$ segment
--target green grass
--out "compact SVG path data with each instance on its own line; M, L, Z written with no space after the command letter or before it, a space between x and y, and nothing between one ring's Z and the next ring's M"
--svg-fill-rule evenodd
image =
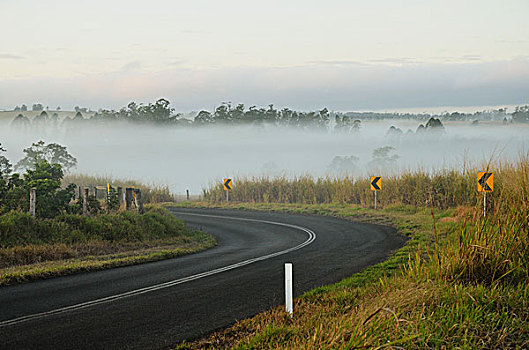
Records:
M344 205L315 205L256 203L217 204L207 203L186 203L179 206L201 206L221 208L265 210L308 214L331 215L358 221L390 224L411 238L405 246L384 262L368 268L361 272L332 285L319 287L306 293L295 301L295 317L291 320L281 305L249 319L238 322L232 327L191 343L184 343L178 348L232 348L236 349L289 348L380 348L389 346L418 349L429 348L523 348L529 346L529 290L526 279L493 284L444 277L451 268L445 265L439 275L433 256L436 248L431 209L394 205L379 211ZM458 241L464 217L461 210L446 209L434 212L439 246L447 247ZM449 253L444 249L441 255Z
M400 233L411 237L406 246L396 252L390 259L332 285L319 287L296 299L292 320L281 305L249 319L237 322L234 326L194 342L181 344L178 348L293 349L370 349L393 348L420 349L521 349L529 347L529 183L529 162L527 157L514 164L503 164L498 172L498 180L487 217L483 219L480 205L445 206L442 201L429 201L430 207L406 204L401 197L390 194L382 210L375 211L337 200L333 197L327 202L314 194L323 193L325 189L311 190L310 179L304 193L305 204L288 203L294 196L282 204L282 199L262 196L269 191L260 179L249 180L240 194L254 199L252 203L219 204L214 197L209 197L212 202L185 205L280 211L298 213L339 216L353 220L389 224L397 228ZM451 189L449 177L438 180L446 184L448 193L439 192L439 198L453 198L450 193L461 184L454 183ZM299 183L290 183L283 178L283 190L291 194L299 193ZM405 175L414 179L417 186L432 184L419 173ZM411 186L408 192L398 192L412 199L414 192ZM395 184L402 178L395 178Z
M118 253L99 255L87 256L76 258L54 260L24 265L17 265L6 268L0 269L0 285L15 284L40 279L60 276L83 272L100 270L168 259L197 252L214 247L217 241L211 236L195 230L189 239L190 243L179 240L172 242L165 242L147 249L132 249Z
M87 271L98 270L171 258L200 251L217 245L214 237L203 232L188 229L182 221L177 219L166 209L155 206L146 206L146 214L140 215L134 212L119 212L91 217L65 214L52 219L35 219L24 213L13 212L0 217L0 285L18 283L26 281Z
M164 208L153 206L147 206L145 214L140 215L133 211L120 211L107 214L101 214L93 217L70 214L61 214L52 219L35 218L26 213L12 212L0 216L0 248L6 248L31 244L63 243L68 244L84 243L95 240L112 242L119 241L134 241L139 242L154 239L177 236L185 232L185 224L173 216Z

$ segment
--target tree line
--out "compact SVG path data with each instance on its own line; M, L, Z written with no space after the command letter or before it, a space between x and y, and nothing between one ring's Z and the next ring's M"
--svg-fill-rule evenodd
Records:
M229 102L222 103L212 111L202 110L190 117L180 113L175 113L175 109L170 106L170 102L165 99L160 99L153 103L144 104L132 102L118 110L101 109L88 119L81 114L89 111L85 108L76 108L76 113L74 118L67 117L61 121L64 125L73 122L93 122L102 123L114 121L121 121L162 125L196 126L215 125L273 125L303 128L327 129L331 127L338 131L359 131L362 120L404 119L427 120L434 118L445 121L475 121L486 120L524 123L529 122L529 106L518 106L512 114L508 114L506 109L502 109L477 112L472 114L455 112L437 115L423 114L396 113L354 112L331 112L326 108L314 111L298 111L288 108L276 109L272 103L267 108L252 106L246 108L244 104L238 104L234 106ZM33 123L59 124L59 118L57 112L49 115L47 111L43 111L31 121L21 113L11 123L18 126L28 126Z

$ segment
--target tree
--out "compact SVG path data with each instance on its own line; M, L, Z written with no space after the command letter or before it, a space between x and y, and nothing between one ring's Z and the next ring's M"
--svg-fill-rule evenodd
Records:
M402 130L402 129L399 128L392 125L389 129L386 134L386 137L393 137L397 138L403 135L404 134Z
M46 161L52 164L58 164L67 171L76 166L77 164L77 159L67 152L66 146L62 146L56 143L51 143L47 145L42 140L36 143L33 143L31 147L24 149L25 157L18 162L15 167L17 169L34 169L37 163L44 161Z
M87 113L89 112L88 109L89 108L76 106L75 105L74 110L77 112Z
M270 123L274 123L276 122L278 118L277 114L278 114L276 109L275 111L273 104L269 104L269 109L265 112L265 116L264 117L265 121Z
M435 118L431 117L425 126L425 128L429 130L433 130L441 132L445 132L444 127L440 119Z
M390 154L396 149L391 146L384 146L386 147L381 147L373 150L372 159L369 164L371 168L382 171L389 168L393 167L396 162L400 157L395 154Z
M351 130L356 132L360 131L361 125L361 120L357 119L353 121L353 124Z
M73 119L71 120L76 121L84 121L85 119L80 111L77 111Z
M53 217L69 209L69 204L74 196L75 185L72 184L61 190L61 181L64 175L61 165L57 164L50 164L45 159L35 164L35 169L28 169L26 173L22 176L18 173L14 173L7 177L0 177L0 214L14 210L27 211L29 208L29 193L31 188L36 188L37 194L37 203L36 212L38 216L46 218Z
M42 111L44 108L42 104L38 103L37 104L33 104L32 109L34 111Z
M170 120L171 115L174 111L174 109L169 107L170 103L168 100L162 98L158 100L153 104L149 104L146 108L149 116L149 121L156 122L166 122Z
M216 122L225 123L231 121L231 117L230 113L231 105L225 102L216 108L214 113L215 119Z
M353 174L357 168L357 164L359 160L359 158L353 155L349 156L335 156L330 164L329 163L328 170L329 172L341 175Z
M245 117L244 110L244 104L238 104L235 108L231 110L231 117L234 122L238 122L239 123L244 122L244 115Z
M512 115L512 121L516 123L528 123L529 121L529 106L516 106L515 111Z
M11 123L11 126L21 129L28 129L31 125L31 123L29 119L21 114L18 114L17 117L15 117Z
M48 115L46 111L42 111L41 113L33 118L33 122L37 127L41 127L46 123L48 119Z
M328 124L330 119L330 115L328 110L329 109L325 108L319 111L319 119L318 121L320 126L323 127L327 127L327 123Z
M23 104L20 109L22 111L27 111L27 106L24 104Z
M287 125L289 124L291 120L293 115L293 111L288 108L283 108L280 113L279 122L283 125Z
M11 164L6 156L1 153L3 153L7 151L2 147L0 142L0 178L5 178L11 173L12 169L12 164Z
M70 202L75 197L75 184L70 184L64 189L60 188L62 180L64 176L61 165L57 163L51 164L47 160L42 160L35 163L34 170L28 169L24 177L26 191L32 188L36 188L36 192L38 200L38 204L36 208L37 216L41 217L50 218L55 216L62 212L67 210Z
M0 177L0 214L8 212L12 210L18 210L27 211L29 208L29 192L24 186L24 179L22 179L18 173L14 173L9 177Z
M194 119L194 123L197 124L210 124L214 122L214 120L210 112L203 110L201 111L200 111Z

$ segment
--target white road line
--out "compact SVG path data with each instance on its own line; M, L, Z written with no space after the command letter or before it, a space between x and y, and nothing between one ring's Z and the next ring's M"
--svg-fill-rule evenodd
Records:
M49 316L85 308L122 299L133 296L139 295L174 286L223 272L231 270L257 262L272 258L294 251L298 250L312 243L316 238L316 234L310 229L299 226L283 223L271 221L214 215L188 213L184 212L178 212L179 214L237 220L242 221L257 222L293 228L306 232L308 235L308 239L302 243L294 247L285 250L250 259L237 263L175 280L114 295L90 301L69 306L48 311L24 316L0 322L0 327L4 327L21 323Z

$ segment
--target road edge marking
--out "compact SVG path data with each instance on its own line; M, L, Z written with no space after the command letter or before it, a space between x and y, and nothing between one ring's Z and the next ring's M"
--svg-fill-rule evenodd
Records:
M280 226L289 227L303 231L308 234L308 238L302 243L296 246L277 252L254 258L208 271L174 280L150 286L89 301L39 313L23 316L0 322L0 328L18 324L25 322L59 314L82 309L106 303L163 289L217 274L245 266L298 250L312 243L316 238L316 234L311 230L307 228L295 225L273 221L226 216L218 215L202 214L179 212L179 214L227 219L243 221L257 222Z

